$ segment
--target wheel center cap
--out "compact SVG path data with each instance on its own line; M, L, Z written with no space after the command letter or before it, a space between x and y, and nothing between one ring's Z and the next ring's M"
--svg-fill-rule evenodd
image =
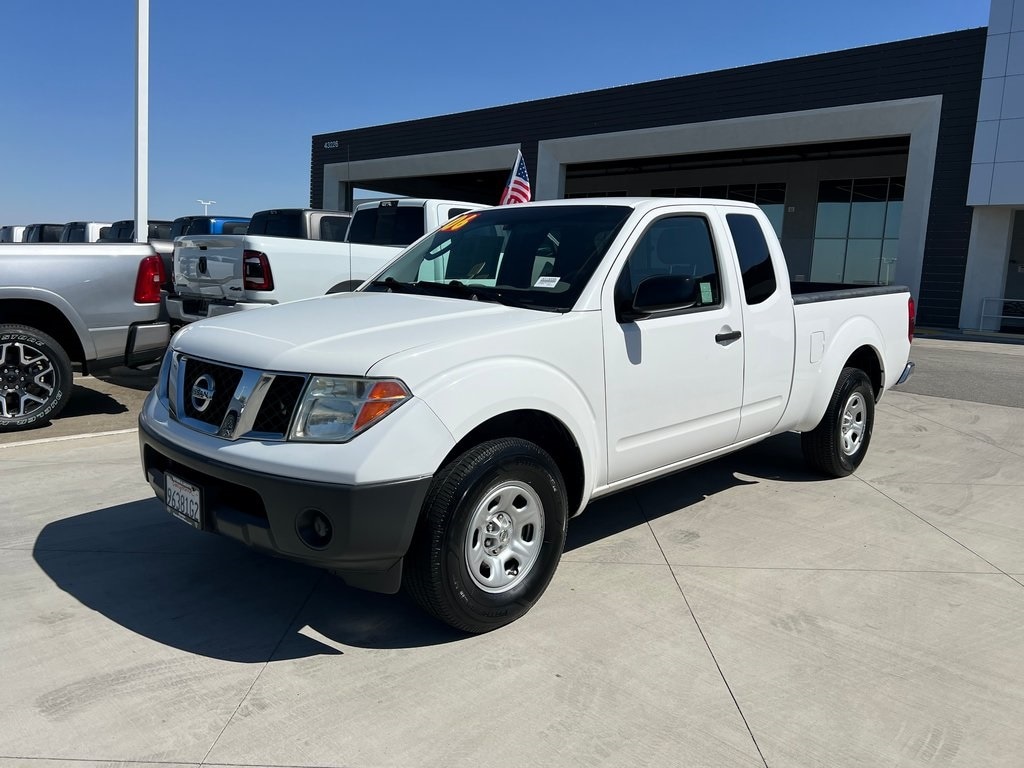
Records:
M511 539L512 525L512 520L505 512L499 512L486 523L486 537L484 545L490 555L499 555L509 544Z

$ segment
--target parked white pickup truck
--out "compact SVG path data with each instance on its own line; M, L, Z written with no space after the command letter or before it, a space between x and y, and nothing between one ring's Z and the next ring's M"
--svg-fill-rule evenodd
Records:
M254 214L245 235L198 236L177 238L174 251L174 288L166 302L171 317L183 323L237 311L354 289L411 243L460 213L485 207L480 205L440 200L401 199L372 202L358 206L349 225L349 214L329 211L266 211Z
M192 324L176 334L139 420L144 474L169 511L187 523L290 558L335 570L352 585L392 593L403 584L428 612L462 630L481 633L521 617L544 592L561 556L568 519L597 497L715 458L786 430L800 431L807 461L826 475L852 473L868 451L877 400L909 374L914 305L906 288L805 285L792 297L784 256L767 217L753 205L728 200L607 199L547 202L496 208L461 215L409 249L357 291Z

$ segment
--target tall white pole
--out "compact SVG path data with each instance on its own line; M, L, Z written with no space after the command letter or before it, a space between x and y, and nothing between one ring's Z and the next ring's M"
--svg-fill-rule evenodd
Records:
M149 90L149 0L137 0L137 50L136 73L136 119L135 164L136 168L135 189L135 242L148 242L148 208Z

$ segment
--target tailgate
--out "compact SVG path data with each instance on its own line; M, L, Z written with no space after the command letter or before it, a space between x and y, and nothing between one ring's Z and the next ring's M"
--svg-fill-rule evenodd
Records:
M181 236L174 243L174 289L179 295L198 296L211 300L227 299L238 300L243 298L243 255L245 247L244 235L229 235L217 236Z

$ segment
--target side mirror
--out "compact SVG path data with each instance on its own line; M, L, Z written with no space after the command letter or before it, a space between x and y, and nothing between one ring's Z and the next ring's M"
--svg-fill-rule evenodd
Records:
M697 286L692 277L680 275L659 275L646 278L639 285L634 295L628 319L637 319L662 314L692 307L697 304L698 298Z

